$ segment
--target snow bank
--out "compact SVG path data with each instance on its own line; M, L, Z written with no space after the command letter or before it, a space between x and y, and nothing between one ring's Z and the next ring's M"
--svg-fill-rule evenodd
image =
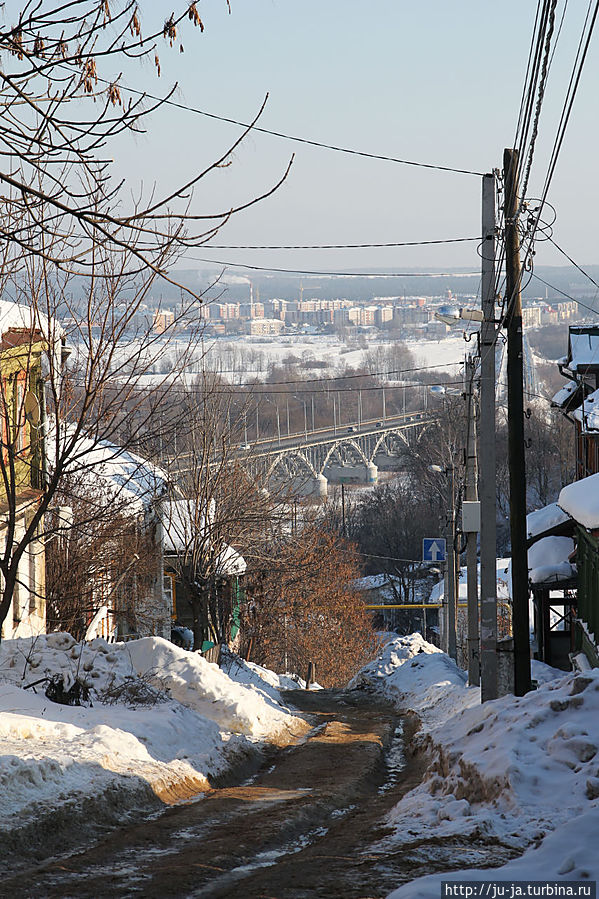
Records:
M467 676L445 653L423 639L419 632L408 636L396 637L387 643L378 657L363 668L349 684L350 689L370 687L381 691L404 709L415 711L427 728L431 728L460 709L480 703L480 689L466 687Z
M426 643L418 634L388 642L381 657L357 676L353 683L375 685L405 708L416 710L424 722L419 744L431 759L424 781L397 804L386 819L393 833L383 841L401 845L448 837L497 839L517 850L541 843L504 867L451 873L451 879L513 879L596 878L599 873L596 849L599 832L599 668L581 674L563 673L535 661L532 672L540 687L520 699L510 695L480 706L478 690L466 686L463 676L443 653ZM420 879L392 893L394 899L440 896L439 884L447 875Z
M579 816L561 826L559 830L551 834L537 847L531 849L518 858L498 868L488 869L466 869L444 874L431 875L411 882L391 893L388 899L440 899L442 880L473 881L487 880L498 881L540 881L559 882L563 880L572 881L599 881L599 856L596 851L599 841L599 816L596 809Z
M109 644L99 638L82 646L67 634L54 634L33 639L3 641L0 649L0 833L37 821L79 797L120 803L127 808L127 795L153 795L169 803L207 789L209 779L227 768L237 758L248 755L255 740L281 740L304 725L270 695L238 683L197 654L187 652L160 638L148 638L128 643ZM67 687L78 676L89 684L92 705L79 708L57 704L45 698L43 683L29 690L23 686L59 673Z
M220 666L231 679L274 700L278 703L282 703L281 690L290 690L305 689L306 683L299 677L294 677L290 675L280 675L268 669L254 663L246 661L233 653L229 652L223 647L221 654Z

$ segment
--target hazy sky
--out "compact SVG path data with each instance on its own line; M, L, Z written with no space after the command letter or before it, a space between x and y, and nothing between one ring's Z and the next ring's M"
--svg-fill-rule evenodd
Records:
M176 80L181 85L177 100L206 111L246 121L255 114L268 92L270 98L260 122L266 128L375 153L481 171L501 166L503 148L513 143L536 5L532 0L506 0L500 5L487 0L370 0L232 0L229 16L225 0L203 0L198 6L206 32L183 29L184 53L161 50L162 77L157 79L151 66L126 72L125 82L143 90L164 91ZM194 192L193 209L199 213L218 212L264 191L279 178L293 152L296 157L289 178L276 195L231 220L213 242L221 244L319 244L386 242L474 236L480 232L480 178L362 159L254 133L234 154L232 167L216 171ZM599 198L595 167L598 133L599 30L594 38L549 198L557 209L556 240L582 264L599 261L596 212ZM133 189L141 178L163 190L193 175L222 152L240 134L237 127L177 109L165 109L154 115L148 135L121 144L116 153L117 164ZM474 245L464 244L414 249L290 251L204 249L189 256L278 267L335 270L380 267L479 267ZM539 196L587 5L577 1L569 5L550 73L529 194ZM537 263L562 264L563 259L545 244L538 247ZM157 5L142 3L148 25Z

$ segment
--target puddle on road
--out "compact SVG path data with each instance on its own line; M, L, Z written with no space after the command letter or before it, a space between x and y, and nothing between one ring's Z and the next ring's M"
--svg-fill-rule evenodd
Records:
M394 730L389 747L385 755L386 774L387 774L385 783L381 785L378 790L379 796L387 792L399 783L400 777L406 766L405 747L405 737L403 723L400 721Z
M328 827L319 827L308 832L276 849L257 853L251 862L232 868L224 873L221 877L217 877L189 895L189 899L199 899L203 896L207 897L216 889L220 889L229 882L232 884L244 879L249 875L258 870L274 866L281 858L299 853L314 842L324 837L328 832Z
M237 787L222 788L210 795L219 800L228 799L232 799L250 802L280 802L300 798L313 791L309 788L298 788L289 790L278 788L274 788L263 786L250 785Z

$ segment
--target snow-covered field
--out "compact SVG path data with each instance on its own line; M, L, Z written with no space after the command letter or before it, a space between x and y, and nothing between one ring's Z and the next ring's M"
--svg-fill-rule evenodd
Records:
M466 686L464 675L447 656L417 634L396 638L387 643L379 659L364 668L353 685L367 684L381 690L401 707L415 710L424 724L418 738L421 751L427 752L430 762L424 782L405 796L390 814L387 822L393 829L390 842L408 844L424 839L453 836L493 838L513 848L528 848L521 857L497 869L451 871L450 880L598 880L599 874L599 669L579 675L561 672L533 661L533 674L540 687L521 698L510 696L480 705L479 689ZM444 875L432 875L403 886L392 894L393 899L438 897Z
M170 370L176 370L178 379L188 377L191 382L206 368L219 370L225 379L235 383L266 376L273 365L288 364L307 377L329 377L341 374L349 367L354 369L364 366L371 371L384 371L397 368L397 364L391 361L393 352L399 344L368 336L362 344L346 344L334 335L255 337L245 335L235 339L215 339L204 343L195 350L190 350L187 344L175 338L165 342L154 361L148 360L149 372L140 377L140 384L148 385L162 383ZM461 363L468 348L461 333L438 340L413 339L399 342L412 352L415 366L444 368L450 373L460 370L455 363ZM133 344L122 349L123 358L140 348ZM181 359L185 359L184 372L178 372L178 366Z
M0 647L0 830L4 846L17 839L16 833L43 832L45 815L53 828L59 818L76 822L76 813L89 813L97 819L122 814L137 803L178 801L208 789L210 779L254 754L261 741L285 743L306 725L283 706L278 688L291 685L270 672L238 661L228 674L195 653L187 652L160 638L147 638L127 643L109 644L100 639L81 645L68 634L55 634L31 639L3 641ZM90 686L89 701L82 706L60 705L46 698L43 683L25 690L25 686L59 673L67 689L77 677Z

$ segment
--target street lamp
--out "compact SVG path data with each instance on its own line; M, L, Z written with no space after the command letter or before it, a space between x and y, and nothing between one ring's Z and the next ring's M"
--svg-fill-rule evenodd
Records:
M451 327L457 322L461 320L480 322L484 320L482 310L461 308L446 305L439 308L435 313L435 318L440 321Z

